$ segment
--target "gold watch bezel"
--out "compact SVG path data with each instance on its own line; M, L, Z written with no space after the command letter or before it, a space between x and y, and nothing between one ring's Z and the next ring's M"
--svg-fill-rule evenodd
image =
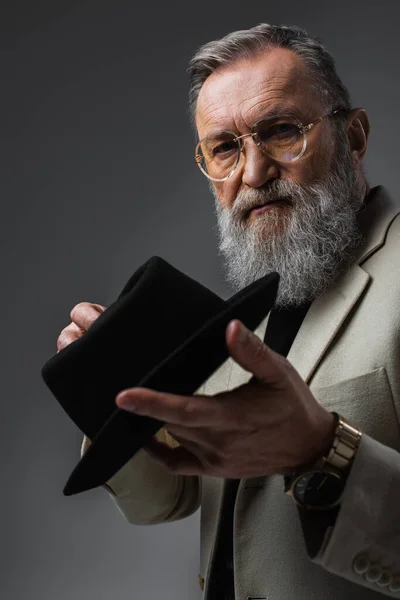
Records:
M317 469L313 470L309 470L302 473L295 477L291 483L290 489L286 493L291 496L296 504L301 507L309 510L322 511L328 510L334 508L339 505L344 489L344 475L340 471L336 471L329 469ZM320 473L327 475L332 476L339 480L343 483L342 488L340 494L336 500L332 503L321 506L317 506L305 503L297 499L294 490L297 484L301 479L310 475L314 475Z

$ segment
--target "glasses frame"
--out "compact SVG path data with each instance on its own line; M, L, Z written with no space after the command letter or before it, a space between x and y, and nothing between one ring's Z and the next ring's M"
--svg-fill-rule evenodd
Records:
M240 161L241 155L244 149L244 146L242 141L244 138L251 137L256 145L264 155L269 156L269 154L263 149L260 141L258 140L256 131L254 131L258 124L264 121L287 118L293 121L293 117L285 114L274 117L271 117L271 119L265 118L260 119L252 125L250 133L245 134L238 136L235 131L226 130L220 132L232 134L236 137L231 141L238 142L238 158L236 163L230 173L226 177L219 179L211 177L203 168L201 165L201 161L204 157L198 153L200 145L208 138L204 138L197 143L195 150L195 155L194 160L203 174L210 180L218 182L223 182L229 179L235 172ZM307 139L306 135L314 126L318 124L326 118L334 116L338 113L347 109L339 108L318 118L306 125L302 125L301 121L294 119L295 123L303 137L303 146L298 156L288 161L278 160L275 162L281 162L288 163L298 161L304 154L307 147Z

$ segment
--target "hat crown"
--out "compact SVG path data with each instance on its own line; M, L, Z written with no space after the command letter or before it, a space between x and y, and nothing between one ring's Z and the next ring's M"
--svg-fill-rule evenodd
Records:
M42 368L42 375L66 412L85 435L92 439L102 427L116 408L115 397L121 390L138 385L141 380L216 313L226 304L221 298L193 279L178 270L161 258L155 256L150 259L131 276L116 300L97 319L83 336L59 352Z

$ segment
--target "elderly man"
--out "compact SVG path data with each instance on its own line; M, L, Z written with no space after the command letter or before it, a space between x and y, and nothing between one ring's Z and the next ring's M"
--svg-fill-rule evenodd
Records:
M397 261L400 250L400 212L382 187L370 189L362 168L370 128L365 110L351 107L348 92L338 77L332 57L321 44L296 27L263 25L237 32L201 47L190 63L190 100L199 140L194 157L214 193L220 236L220 245L229 281L238 289L270 271L278 271L282 277L276 304L254 334L234 320L225 333L231 357L191 398L138 389L121 391L116 400L118 407L167 422L151 443L124 466L105 486L129 522L143 525L178 520L201 508L201 584L207 600L326 600L400 597L400 436L399 427L400 405L400 279ZM82 335L105 307L81 302L71 313L72 323L60 334L58 349ZM85 438L82 451L91 443Z

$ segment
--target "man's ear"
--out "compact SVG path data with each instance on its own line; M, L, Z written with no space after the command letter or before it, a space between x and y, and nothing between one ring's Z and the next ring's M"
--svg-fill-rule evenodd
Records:
M365 154L367 149L370 127L368 116L364 108L353 108L350 112L347 118L346 129L350 147L354 162L354 166L358 166Z

